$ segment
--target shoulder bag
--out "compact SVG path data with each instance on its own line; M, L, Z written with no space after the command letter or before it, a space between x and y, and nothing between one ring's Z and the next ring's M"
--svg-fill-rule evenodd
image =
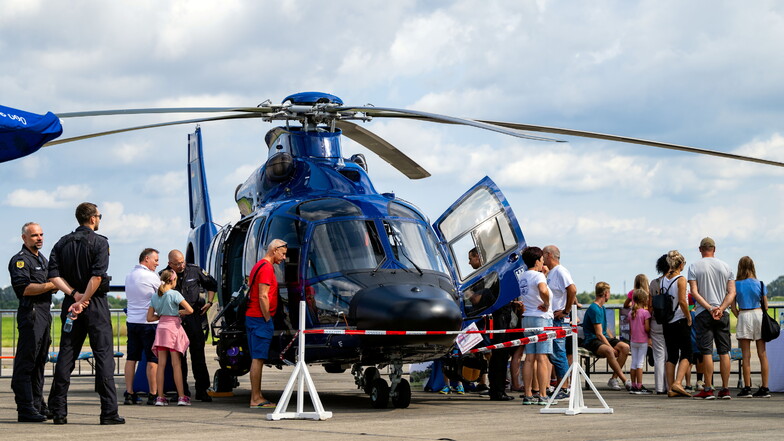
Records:
M773 318L768 315L767 308L763 306L764 288L763 282L760 282L760 302L762 310L761 336L763 341L770 342L780 336L780 324Z

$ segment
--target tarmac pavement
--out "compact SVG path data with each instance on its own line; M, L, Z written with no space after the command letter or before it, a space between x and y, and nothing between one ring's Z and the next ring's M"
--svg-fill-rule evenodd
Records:
M68 425L56 426L51 423L17 423L14 400L9 378L0 378L0 432L3 440L32 439L128 439L213 440L273 437L277 440L449 440L555 439L562 440L644 440L651 439L748 440L784 438L784 394L774 394L770 399L740 399L703 401L681 398L668 398L664 395L643 396L608 390L606 383L608 375L593 375L600 392L614 414L583 414L572 416L539 413L540 406L522 406L519 397L510 402L493 402L477 394L443 395L414 390L410 407L405 409L372 410L368 397L357 389L350 374L326 374L320 366L310 366L324 409L333 412L333 418L323 421L299 420L267 421L265 415L274 409L248 409L249 385L247 376L240 379L240 386L233 397L217 398L211 403L194 402L191 407L133 405L120 405L120 414L128 422L123 426L99 426L99 399L93 388L93 377L73 377L68 400ZM263 385L267 399L277 400L294 368L277 369L265 367ZM596 408L601 406L591 390L585 390L585 399L587 407ZM119 397L124 389L123 378L116 377ZM289 406L290 412L296 408L296 394ZM653 377L646 374L645 383L652 386ZM307 393L305 411L312 409ZM48 394L51 378L47 376L45 390ZM212 373L217 366L214 361L209 365ZM556 407L566 407L568 403L563 402Z

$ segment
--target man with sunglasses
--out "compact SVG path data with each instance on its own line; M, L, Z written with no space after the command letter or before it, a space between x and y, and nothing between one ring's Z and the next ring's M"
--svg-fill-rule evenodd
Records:
M182 316L182 325L190 341L188 352L190 357L195 383L195 399L205 402L211 402L212 398L207 391L210 386L210 376L206 364L205 347L207 323L207 312L213 306L218 285L216 280L203 269L193 263L186 263L182 252L176 249L169 252L167 269L172 269L177 275L176 289L194 310L193 314ZM185 394L190 397L190 392L187 381L188 375L187 360L182 360L182 365ZM207 291L207 301L200 295Z
M103 217L94 203L84 202L77 206L75 213L79 226L75 231L62 237L53 248L49 258L48 273L49 279L64 295L60 321L65 324L68 314L76 314L71 331L63 329L53 383L48 400L55 424L67 424L67 395L70 383L70 377L85 339L89 334L95 365L95 391L99 394L101 403L100 425L124 424L125 420L118 415L117 395L114 379L115 361L112 341L113 337L110 311L106 295L109 290L109 277L107 273L109 262L109 246L107 238L96 233Z

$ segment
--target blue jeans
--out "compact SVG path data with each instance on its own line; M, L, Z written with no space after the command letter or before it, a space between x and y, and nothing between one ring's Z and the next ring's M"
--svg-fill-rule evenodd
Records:
M563 378L566 374L569 368L565 346L565 338L560 338L553 341L552 353L549 358L555 369L558 379ZM553 327L559 327L571 324L570 322L566 322L562 319L553 319ZM572 337L565 337L568 338Z

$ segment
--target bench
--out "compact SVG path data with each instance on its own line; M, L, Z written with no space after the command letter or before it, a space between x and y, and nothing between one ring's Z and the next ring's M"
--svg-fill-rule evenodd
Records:
M736 360L738 363L738 381L737 386L739 389L743 387L742 364L742 352L740 348L732 348L729 354L731 362ZM712 356L714 362L719 362L719 357L718 353L714 349ZM713 385L717 384L714 380Z
M590 377L591 371L596 372L595 367L596 362L601 359L583 347L578 347L578 354L581 364L586 372L586 376ZM732 348L729 354L731 362L736 360L738 363L738 383L737 388L743 388L742 365L742 352L740 348ZM719 362L719 354L714 350L712 357L714 362Z
M93 372L95 368L93 352L89 351L80 352L75 361L80 362L78 370L76 375L81 375L81 361L86 361L90 365ZM59 352L57 351L53 351L48 353L47 361L52 363L56 363L58 358ZM119 351L115 351L113 355L116 359L124 358L124 353ZM116 368L119 374L119 364L118 362Z

